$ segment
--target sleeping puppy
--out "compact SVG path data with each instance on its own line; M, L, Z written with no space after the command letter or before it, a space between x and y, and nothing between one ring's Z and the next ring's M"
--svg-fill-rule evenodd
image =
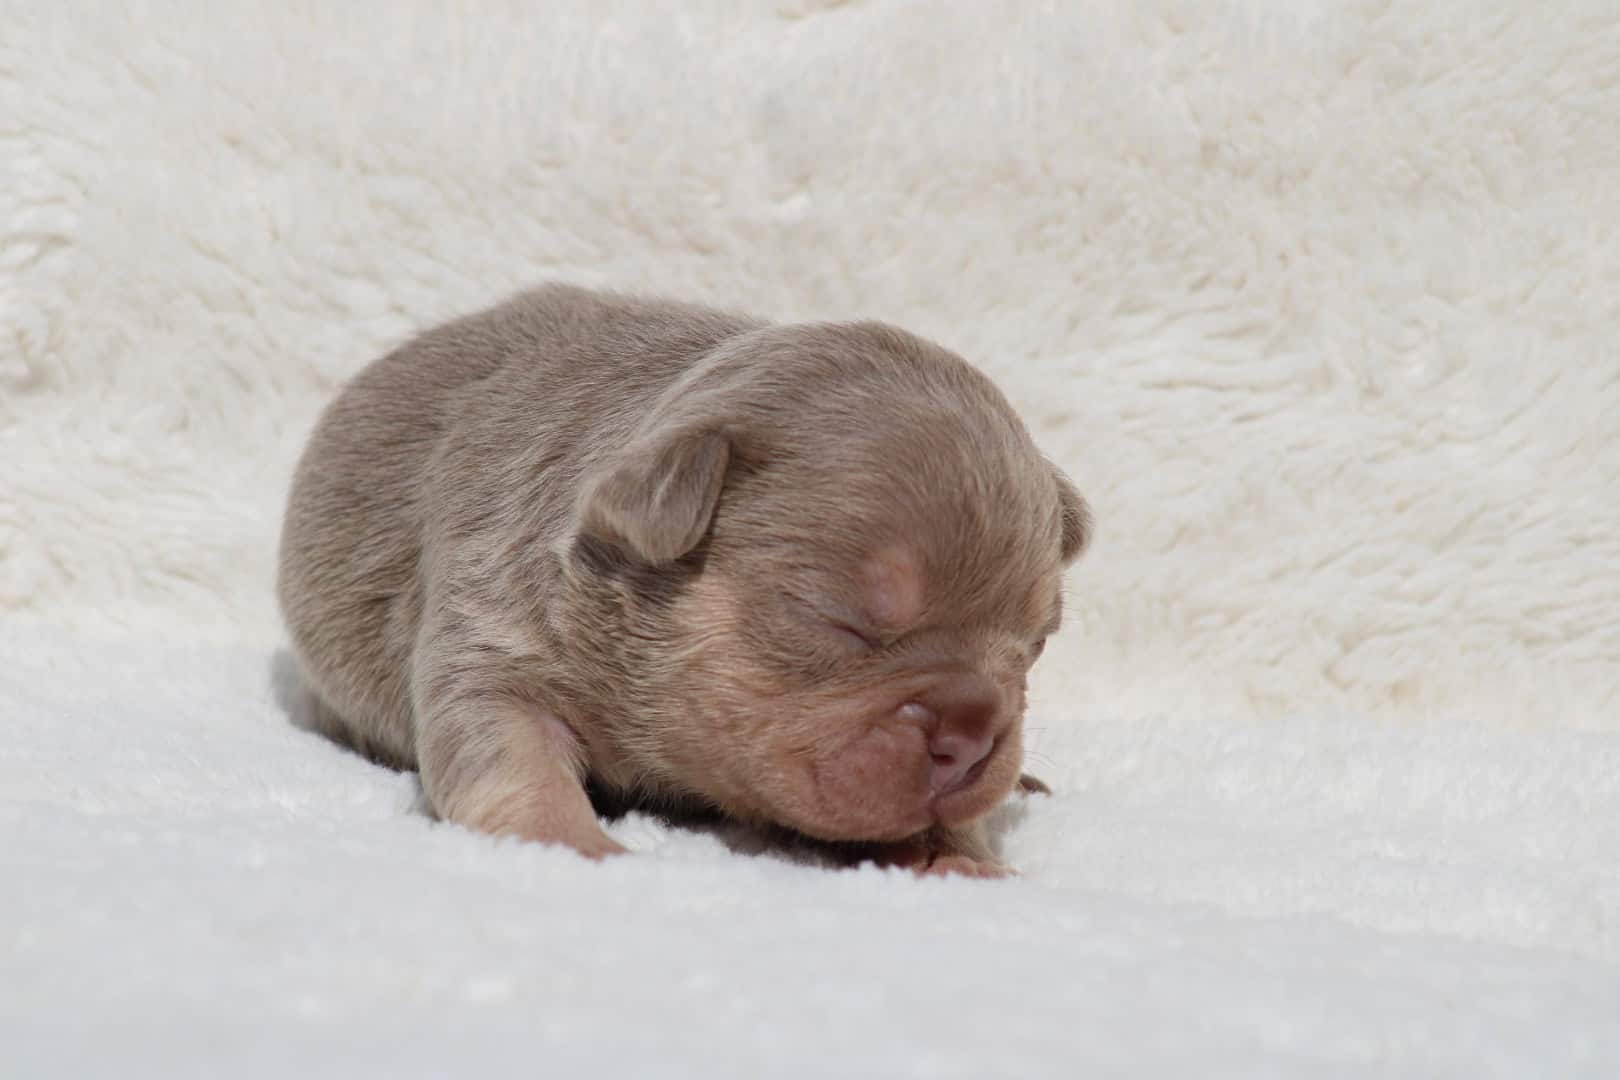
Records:
M391 765L417 769L436 815L474 829L563 844L592 857L623 851L598 825L586 784L633 804L714 809L738 821L786 827L819 840L867 842L883 860L932 871L1002 874L977 823L1019 783L1026 675L1060 620L1060 572L1088 543L1088 511L1072 484L1042 457L1008 402L980 372L944 349L881 323L775 325L706 309L551 286L428 332L365 368L324 412L296 472L281 538L279 599L322 730Z

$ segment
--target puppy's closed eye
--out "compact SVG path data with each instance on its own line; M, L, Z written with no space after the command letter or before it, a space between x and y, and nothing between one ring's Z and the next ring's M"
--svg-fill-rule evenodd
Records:
M808 630L816 644L850 657L863 655L882 647L879 637L850 616L820 606L795 593L783 592L784 601L793 618Z
M844 648L852 654L861 654L873 651L881 646L881 642L875 640L859 629L853 626L838 620L822 620L823 628Z

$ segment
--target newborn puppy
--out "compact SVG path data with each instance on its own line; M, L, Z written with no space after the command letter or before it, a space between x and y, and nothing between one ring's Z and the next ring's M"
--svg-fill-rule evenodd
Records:
M324 731L398 767L416 768L437 815L475 829L568 845L592 857L624 850L600 829L585 784L628 802L709 810L827 840L876 842L885 860L937 871L1002 873L975 824L1019 783L1026 674L1060 619L1060 571L1088 542L1088 511L1071 484L1043 458L1006 400L980 372L945 350L881 323L775 325L691 306L549 286L424 334L364 369L324 412L295 474L281 542L278 596Z

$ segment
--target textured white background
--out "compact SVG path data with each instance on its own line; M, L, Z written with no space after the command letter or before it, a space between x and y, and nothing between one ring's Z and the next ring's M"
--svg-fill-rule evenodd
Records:
M850 3L0 3L0 829L0 1034L42 1072L83 1068L431 1073L468 1054L484 1071L759 1074L1073 1075L1084 1067L1289 1073L1306 1065L1468 1075L1544 1066L1611 1076L1620 1065L1620 291L1620 26L1611 0L1558 3ZM993 887L794 867L634 819L619 828L648 857L604 868L430 826L411 810L411 786L290 729L273 685L272 553L285 481L315 412L346 375L408 332L547 278L668 293L783 318L875 316L937 338L990 371L1096 506L1099 541L1069 582L1070 626L1041 664L1030 722L1037 764L1060 794L1028 805L1006 841L1027 879Z

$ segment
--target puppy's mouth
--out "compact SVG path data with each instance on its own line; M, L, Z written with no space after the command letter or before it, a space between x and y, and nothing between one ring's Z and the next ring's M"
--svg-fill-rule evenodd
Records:
M930 809L934 824L950 826L963 824L990 812L1012 790L1020 764L1019 754L1006 752L1002 739L998 738L989 752L955 783L933 795L930 801Z
M935 802L972 788L981 778L1000 749L1000 740L997 739L989 751L964 774L932 793Z
M966 771L936 788L931 782L932 763L920 733L879 729L843 754L811 762L806 778L811 795L785 823L814 836L829 840L898 841L933 827L963 825L991 811L1014 787L1022 760L1016 733L997 736L989 751ZM779 814L790 807L778 804Z

